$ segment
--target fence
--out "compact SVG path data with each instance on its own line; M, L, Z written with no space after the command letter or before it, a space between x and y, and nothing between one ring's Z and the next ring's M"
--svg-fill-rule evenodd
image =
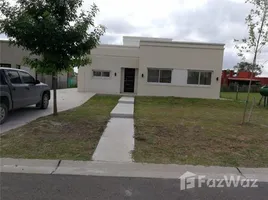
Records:
M221 88L221 92L248 92L248 85L244 85L232 84L228 85L230 86L226 85L222 85ZM255 93L259 93L260 91L261 86L259 85L252 85L251 88L251 92Z

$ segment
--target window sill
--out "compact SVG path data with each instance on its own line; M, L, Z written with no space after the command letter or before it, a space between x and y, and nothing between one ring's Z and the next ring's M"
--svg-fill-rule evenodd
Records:
M147 82L147 84L152 85L156 85L163 86L161 85L168 86L175 86L171 84L173 83L166 83L152 82Z
M175 85L171 83L155 83L147 82L147 85L151 85L162 86L179 87L193 87L197 88L195 87L202 88L211 88L212 85L197 85L191 84L179 85Z
M209 88L212 86L210 85L199 85L191 84L187 84L184 86L191 87L200 87Z
M92 77L92 79L111 79L111 77Z

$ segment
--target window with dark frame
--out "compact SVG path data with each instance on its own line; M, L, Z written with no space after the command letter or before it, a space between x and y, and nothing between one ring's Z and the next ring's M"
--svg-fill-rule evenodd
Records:
M102 77L110 77L110 72L106 71L102 72Z
M211 77L212 73L210 72L200 72L200 85L211 85Z
M11 64L5 63L0 63L0 67L11 68Z
M147 82L156 83L171 83L172 71L173 70L167 69L148 69L148 71Z
M211 81L212 73L211 71L202 71L188 70L188 73L187 84L196 85L211 85Z
M1 85L6 85L7 84L5 80L4 76L1 71L0 76L0 81Z
M103 71L93 70L93 77L110 77L110 71Z

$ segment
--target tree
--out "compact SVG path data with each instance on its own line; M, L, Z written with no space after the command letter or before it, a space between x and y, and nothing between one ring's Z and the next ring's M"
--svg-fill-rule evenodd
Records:
M94 3L89 11L79 11L83 3L83 0L17 0L15 5L11 5L7 0L0 0L0 9L2 18L0 21L0 32L6 34L10 39L10 43L14 45L20 46L31 52L30 56L25 58L24 62L34 68L39 72L52 75L53 89L54 98L53 105L53 114L57 116L57 101L56 97L57 81L57 74L68 70L77 66L84 66L91 63L89 55L91 50L99 44L100 38L105 33L105 28L102 26L94 26L94 18L99 10ZM39 58L33 58L32 54L37 56ZM89 32L89 28L93 28L92 32Z
M253 71L255 75L259 75L263 72L262 71L263 66L261 65L256 64L254 68L253 65L254 64L247 62L242 62L238 63L235 67L234 65L234 70L238 72L244 71L248 72L252 72Z
M236 49L238 49L238 56L239 56L245 61L248 54L253 55L253 59L251 72L255 71L257 65L257 61L259 56L261 53L263 48L267 45L268 41L268 1L266 0L246 0L246 3L251 3L253 7L248 15L245 20L248 27L249 32L248 37L241 40L236 40L234 41L238 43L235 46ZM249 103L249 99L251 88L253 76L253 72L251 76L249 85L246 103L243 116L242 124L246 123L245 122L246 115L247 109Z

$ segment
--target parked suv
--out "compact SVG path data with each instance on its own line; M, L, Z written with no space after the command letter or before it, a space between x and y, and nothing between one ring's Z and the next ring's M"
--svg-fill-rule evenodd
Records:
M0 83L1 81L0 90L0 124L4 123L7 118L9 111L20 108L35 104L38 108L42 109L46 109L48 106L50 98L50 89L47 84L42 83L34 78L26 71L17 69L0 67Z

